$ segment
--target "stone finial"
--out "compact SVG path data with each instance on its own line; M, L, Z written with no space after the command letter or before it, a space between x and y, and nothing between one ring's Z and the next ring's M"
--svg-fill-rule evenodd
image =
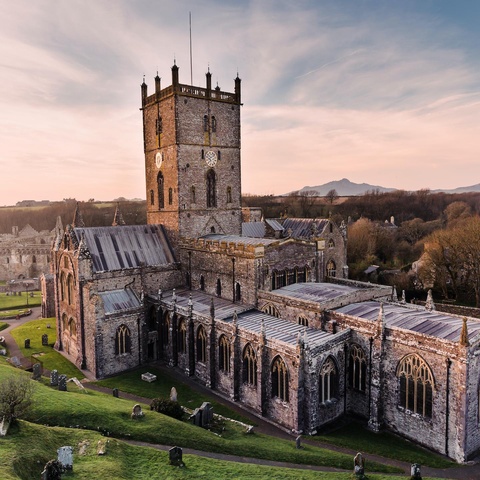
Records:
M392 287L392 301L394 302L398 302L398 297L396 287L394 284Z
M176 303L176 299L177 300L175 288L172 291L172 302Z
M402 290L402 292L401 303L404 304L406 303L406 297L405 290Z
M261 322L261 326L260 331L262 337L265 338L266 338L266 331L265 322L263 318L262 318Z
M468 337L467 317L463 317L463 323L459 341L460 345L467 347L470 345Z
M159 289L158 290L158 299L161 300L162 298L163 293L161 288Z
M429 311L435 311L436 309L433 299L432 291L431 288L428 292L426 301L425 305L425 309Z
M343 219L339 227L343 237L346 238L347 234L347 225L346 225L344 220Z
M57 216L55 228L55 234L58 235L62 236L64 231L62 222L61 217L62 216Z
M233 324L236 328L238 324L238 317L237 312L238 311L234 310L233 316L232 318Z
M191 310L193 308L193 304L192 295L190 292L188 302L188 306Z
M77 202L76 205L73 219L72 224L73 227L84 228L85 226L81 212L79 206L79 202Z
M211 299L210 311L210 315L213 320L215 317L215 307L213 297Z
M113 218L112 226L120 226L125 225L125 221L124 220L121 212L119 208L119 204L117 203L114 215L114 220Z

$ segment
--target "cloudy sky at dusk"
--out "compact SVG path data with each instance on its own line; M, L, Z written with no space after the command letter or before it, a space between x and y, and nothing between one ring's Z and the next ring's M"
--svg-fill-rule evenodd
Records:
M207 67L222 90L233 91L237 70L242 80L242 184L244 193L278 194L347 177L352 181L410 190L452 188L480 183L480 2L473 0L251 0L175 0L70 0L0 1L0 205L11 205L22 199L53 200L74 197L79 200L145 197L143 148L140 106L140 86L144 74L151 94L157 69L164 87L170 85L174 57L180 69L180 83L190 83L189 36L188 14L192 12L193 58L193 84L204 87Z

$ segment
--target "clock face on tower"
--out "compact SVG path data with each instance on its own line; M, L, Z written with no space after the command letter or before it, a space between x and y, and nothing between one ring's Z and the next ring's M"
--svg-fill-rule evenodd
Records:
M155 157L155 161L157 168L160 168L162 164L163 160L162 154L159 152L158 151Z
M205 157L206 164L211 167L213 167L216 165L217 161L217 156L215 152L210 150L206 152Z

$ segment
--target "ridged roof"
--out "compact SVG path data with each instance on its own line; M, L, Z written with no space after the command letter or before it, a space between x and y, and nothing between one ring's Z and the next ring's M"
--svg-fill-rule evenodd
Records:
M105 314L110 314L120 312L137 308L141 306L140 301L132 290L127 288L128 289L121 289L103 292L99 293L99 295L102 299L104 306Z
M329 221L328 219L321 219L299 218L288 218L283 221L283 227L286 231L291 230L291 237L296 238L310 238L312 235L313 228L315 224L317 235L324 231L325 227L328 225Z
M74 228L75 235L79 241L83 240L91 256L94 272L100 272L118 270L138 267L142 265L147 266L158 266L170 264L175 262L175 258L162 225L136 225L134 226L121 226L78 228Z
M259 246L264 245L269 245L273 243L277 243L280 241L276 239L254 238L238 235L210 234L202 237L203 239L211 241L221 241L231 243Z
M459 341L463 323L462 317L455 316L440 312L426 310L420 307L413 308L396 304L384 303L384 308L385 322L388 327L396 327L431 336L455 342ZM345 306L336 310L337 312L372 321L378 320L381 303L373 301L356 303ZM467 323L469 339L471 339L480 333L480 321L469 317Z
M325 302L345 295L349 295L359 290L366 290L345 285L331 283L311 282L307 282L305 283L297 283L274 290L270 293L296 298L302 300L317 302Z

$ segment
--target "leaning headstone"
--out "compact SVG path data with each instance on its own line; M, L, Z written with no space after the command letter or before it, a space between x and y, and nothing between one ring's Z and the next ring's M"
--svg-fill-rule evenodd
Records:
M97 455L102 456L100 455L105 455L107 451L107 448L108 440L104 439L102 439L98 441L97 448Z
M54 369L51 373L50 376L50 385L53 386L58 386L58 371Z
M40 363L35 363L32 368L33 372L32 378L33 380L37 380L41 378L41 367Z
M90 445L89 441L88 440L84 440L78 444L78 453L80 456L84 456L87 454L87 450Z
M182 458L183 456L183 452L182 448L178 447L174 446L176 447L172 447L169 451L169 457L170 465L179 466L181 467L186 466L185 465Z
M177 392L175 387L172 387L171 389L170 396L170 400L176 402L177 400Z
M25 339L24 343L24 347L27 349L31 348L30 347L30 339Z
M209 402L203 402L200 408L202 412L201 419L201 426L204 427L208 425L212 422L213 418L213 408Z
M73 470L73 447L71 446L64 446L57 449L58 460L62 465L64 469L69 470Z
M301 435L300 435L296 437L296 447L297 449L301 449L302 448L301 443Z
M196 408L193 413L190 417L190 421L191 421L193 425L198 426L202 426L202 412L200 408Z
M112 391L112 393L115 398L119 398L119 392L118 388L114 388Z
M58 376L58 390L61 391L67 391L67 376L64 374Z
M411 480L422 480L421 473L421 465L416 463L412 464L411 465Z
M43 334L42 337L42 346L48 346L48 336L47 334Z
M365 468L365 460L362 454L361 453L357 453L357 454L354 458L354 473L356 477L360 479L364 479L365 471L364 466Z
M138 419L144 416L144 414L140 405L139 404L135 404L132 410L131 418L134 419Z

